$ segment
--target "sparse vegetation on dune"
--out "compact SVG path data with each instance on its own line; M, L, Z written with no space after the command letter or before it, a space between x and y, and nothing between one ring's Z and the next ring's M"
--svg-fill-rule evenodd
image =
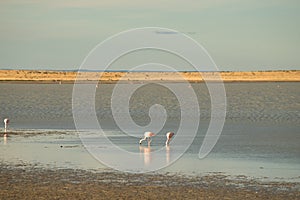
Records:
M121 81L162 81L179 82L184 80L192 82L197 82L210 81L216 81L220 80L217 75L219 74L221 79L226 82L245 81L251 82L252 81L300 81L300 70L291 70L269 71L260 71L238 72L227 71L225 72L164 72L91 72L80 72L78 73L74 71L53 71L31 70L0 70L0 81L5 82L12 82L14 81L19 82L21 81L28 82L54 83L58 80L66 83L68 82L73 83L76 79L79 81L95 81L99 80L106 83Z

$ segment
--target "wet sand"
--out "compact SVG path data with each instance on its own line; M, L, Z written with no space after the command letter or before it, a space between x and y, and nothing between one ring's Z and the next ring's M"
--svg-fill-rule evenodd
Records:
M259 182L254 180L250 180L244 176L238 177L234 180L230 180L227 176L220 174L213 174L205 176L189 177L171 174L131 174L115 172L104 172L98 173L82 170L60 169L48 169L38 168L34 166L11 166L0 164L0 199L246 199L300 199L300 193L299 184L295 183L279 182Z
M128 72L130 73L122 72L80 72L79 77L75 71L50 71L28 70L0 70L0 81L3 82L25 83L23 82L31 83L29 82L38 83L73 83L77 75L77 81L95 81L99 80L104 83L115 83L120 80L125 81L136 81L140 82L151 81L162 81L181 82L184 80L191 82L197 82L210 81L219 81L216 72L178 72ZM276 81L300 81L300 70L292 70L290 71L268 71L234 72L220 72L221 79L225 82L234 82L238 81L249 82Z

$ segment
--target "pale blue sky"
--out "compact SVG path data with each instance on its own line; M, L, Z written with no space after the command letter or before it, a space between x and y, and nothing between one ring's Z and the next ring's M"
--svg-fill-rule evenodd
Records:
M262 0L206 0L202 1L192 0L174 0L170 1L164 0L143 1L139 0L124 1L106 0L102 1L82 0L69 0L62 2L58 0L1 0L0 5L0 69L73 69L77 68L92 48L108 37L124 30L141 27L163 27L177 30L186 33L205 47L221 70L255 70L300 69L300 1L294 0Z

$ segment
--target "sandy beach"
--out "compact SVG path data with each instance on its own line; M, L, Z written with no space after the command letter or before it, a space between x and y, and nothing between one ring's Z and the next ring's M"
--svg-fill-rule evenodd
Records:
M109 83L114 83L121 80L122 81L144 82L149 81L161 81L180 82L184 80L191 82L197 82L210 81L216 81L216 72L201 72L203 73L195 72L128 72L81 72L78 77L78 81L95 81L100 80L100 82ZM69 71L68 72L62 71L51 71L29 70L0 70L0 82L31 82L38 83L36 82L47 83L72 83L76 80L77 72ZM282 82L287 81L300 81L300 70L294 70L292 71L270 71L236 72L220 72L221 79L225 82L251 82L274 81Z

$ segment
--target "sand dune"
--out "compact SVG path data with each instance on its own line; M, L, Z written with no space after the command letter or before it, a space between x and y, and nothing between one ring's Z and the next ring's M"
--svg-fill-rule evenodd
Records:
M224 82L245 81L245 82L260 81L300 81L300 70L284 71L268 71L234 72L222 72L218 73L214 72L201 72L203 73L195 72L128 72L81 72L77 74L77 72L52 71L32 70L0 70L0 81L9 82L13 81L18 82L35 82L52 83L67 82L71 83L75 81L76 77L80 81L92 81L99 80L102 82L113 83L121 80L122 81L170 81L179 82L185 80L192 82L197 82L210 81L223 80Z

